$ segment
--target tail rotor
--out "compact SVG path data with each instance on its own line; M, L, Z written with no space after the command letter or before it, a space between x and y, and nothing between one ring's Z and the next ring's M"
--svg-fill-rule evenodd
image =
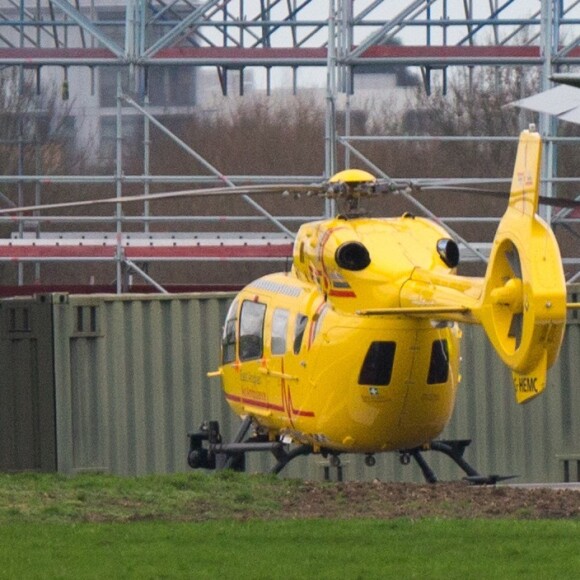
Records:
M485 280L480 315L480 320L499 356L512 371L516 398L519 403L526 402L542 392L546 384L546 372L557 357L564 334L566 315L566 289L559 247L551 229L536 213L538 204L541 143L538 133L524 131L520 139L509 204L497 230Z

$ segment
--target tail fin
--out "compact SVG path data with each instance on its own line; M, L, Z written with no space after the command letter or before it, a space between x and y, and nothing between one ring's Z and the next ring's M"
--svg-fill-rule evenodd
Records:
M551 229L537 214L540 178L541 138L537 132L523 131L519 142L508 207L497 230L485 279L482 300L477 314L499 356L512 371L516 398L518 403L529 401L543 391L546 385L546 373L557 357L564 334L566 314L566 289L559 247Z

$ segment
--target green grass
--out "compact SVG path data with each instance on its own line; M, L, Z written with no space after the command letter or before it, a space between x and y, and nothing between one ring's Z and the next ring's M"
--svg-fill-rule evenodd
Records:
M313 483L223 472L210 475L197 473L131 478L90 474L68 477L51 474L0 474L0 579L105 578L285 579L322 578L347 580L357 578L469 578L579 578L580 563L580 518L540 519L532 511L509 517L502 512L500 519L470 519L474 504L469 502L457 520L454 507L444 505L450 501L443 488L416 488L420 508L407 511L420 516L389 519L388 510L381 512L370 510L371 501L385 501L385 495L374 499L360 487L348 488L335 484ZM469 490L465 497L482 498L495 502L506 499L506 491ZM325 517L307 519L320 504ZM407 505L400 495L393 503ZM360 517L369 513L380 514L373 518ZM353 504L361 504L360 509L352 511Z
M142 522L127 524L12 524L0 528L0 577L5 578L233 578L326 578L330 579L373 578L578 578L580 521L432 520L419 521L399 520L293 520L237 522L218 521L201 523Z
M246 476L229 471L222 471L209 476L200 472L176 474L169 476L121 477L103 474L86 474L70 477L60 475L37 473L0 474L0 522L121 522L137 520L166 519L172 520L219 519L240 516L249 511L257 517L267 517L278 512L281 499L300 483L294 480L284 480L264 475Z

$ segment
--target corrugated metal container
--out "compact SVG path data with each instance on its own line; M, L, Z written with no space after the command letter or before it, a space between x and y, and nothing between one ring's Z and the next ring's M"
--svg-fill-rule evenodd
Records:
M52 340L52 312L41 300L15 299L8 301L0 301L0 470L17 470L30 469L52 471L56 469L55 410Z
M196 430L204 419L219 419L225 441L232 436L238 423L226 404L217 379L207 379L206 372L217 369L221 326L232 296L225 294L72 296L55 294L28 299L3 300L0 304L0 469L54 469L68 474L84 470L102 470L120 474L146 474L187 470L188 431ZM509 374L478 327L464 327L463 378L452 421L441 438L474 439L464 456L482 473L519 474L519 481L561 481L563 470L556 454L580 452L580 392L579 386L580 318L571 318L560 360L550 373L550 385L543 396L522 407L515 403ZM344 478L423 481L417 465L402 466L396 453L377 456L376 467L365 467L362 456L343 456ZM297 459L284 471L285 476L321 479L327 462L318 456ZM427 451L424 455L441 479L456 479L464 475L449 459ZM248 462L249 470L264 471L273 465L272 457L253 455Z
M58 469L65 472L87 469L102 469L121 474L138 474L186 470L187 431L198 426L205 416L224 416L226 407L218 384L209 384L206 373L217 368L220 331L229 300L220 295L185 295L180 296L148 296L70 297L68 304L56 308L54 320L55 334L61 338L55 343L56 387L57 413L57 447Z
M0 433L1 469L44 469L68 473L86 470L103 470L121 474L139 474L185 470L188 442L186 433L207 417L225 417L229 412L217 382L209 382L205 373L218 367L220 329L229 303L229 296L221 294L101 296L44 295L33 298L1 301L2 325L0 340ZM230 435L230 425L224 421L224 434Z

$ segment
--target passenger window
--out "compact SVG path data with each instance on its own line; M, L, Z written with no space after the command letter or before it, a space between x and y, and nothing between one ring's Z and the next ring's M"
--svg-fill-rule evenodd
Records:
M432 345L431 356L427 381L427 384L432 384L447 383L449 372L449 356L447 340L435 340Z
M243 301L240 314L240 360L244 361L263 357L263 334L266 305L262 303L250 301Z
M286 353L286 339L288 326L289 314L288 310L279 308L274 310L272 321L271 350L271 355L278 355Z
M391 341L376 341L371 343L360 371L358 383L362 385L371 385L386 386L390 384L396 347L396 343Z
M302 314L298 314L296 317L295 328L295 335L293 348L294 354L299 354L301 347L305 331L308 321L308 317Z
M238 301L234 299L228 311L225 322L222 339L222 364L226 364L234 361L236 357L236 346L237 324L237 319Z

